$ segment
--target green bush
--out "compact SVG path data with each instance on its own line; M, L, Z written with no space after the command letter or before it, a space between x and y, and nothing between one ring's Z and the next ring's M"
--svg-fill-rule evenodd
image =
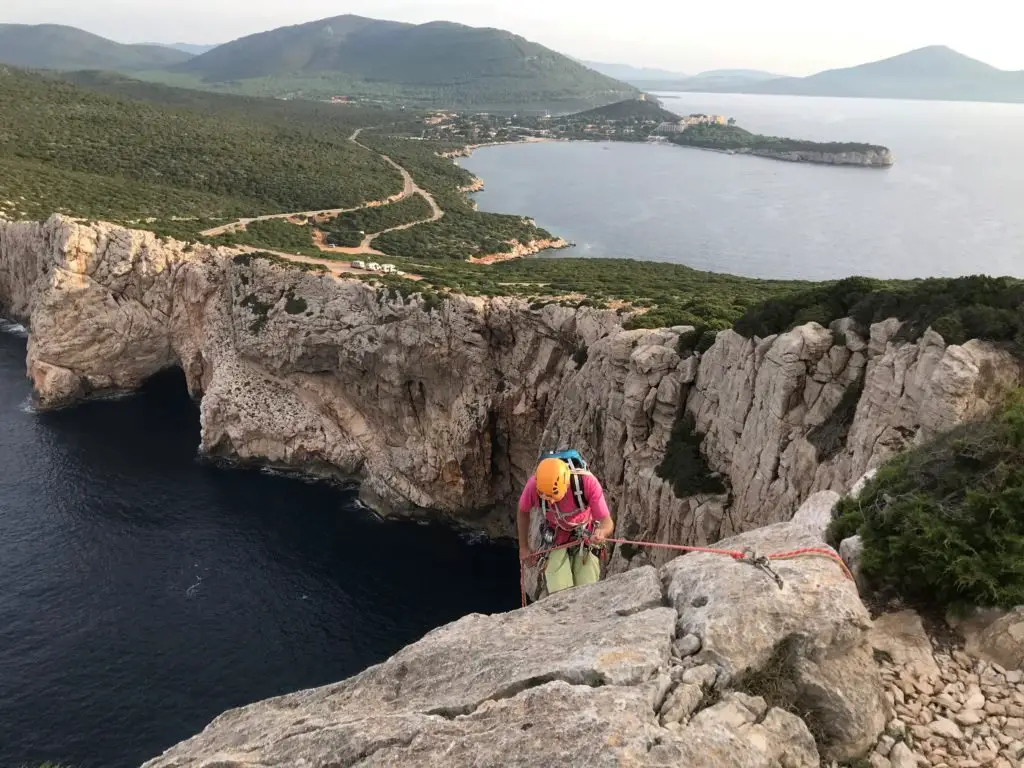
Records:
M804 289L771 298L747 310L735 323L735 330L744 335L765 337L782 332L811 319L825 325L836 319L851 316L861 327L862 334L873 323L894 317L903 321L900 338L907 340L919 338L930 325L949 343L960 344L974 338L1008 343L1024 351L1024 282L1011 278L976 275L957 278L937 278L908 281L883 281L860 277L851 277L834 283L808 284Z
M1015 394L1003 409L986 421L962 425L923 446L901 454L883 466L858 500L846 499L839 506L828 534L833 546L843 538L859 531L864 543L862 566L865 578L878 591L895 593L909 600L944 607L966 604L1009 607L1024 603L1024 389Z
M285 310L288 314L295 315L301 314L308 309L308 302L303 298L294 296L293 294L289 293L286 298Z
M656 469L658 476L672 483L676 496L680 498L702 494L720 494L726 492L726 488L721 478L712 472L700 451L700 447L703 436L695 430L694 417L684 410L678 415L662 462Z

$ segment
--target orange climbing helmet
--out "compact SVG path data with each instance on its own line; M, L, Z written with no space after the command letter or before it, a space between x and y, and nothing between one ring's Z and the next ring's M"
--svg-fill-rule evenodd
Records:
M568 463L558 458L546 458L540 462L535 473L537 494L544 500L550 503L556 503L562 499L568 491L571 479L571 471Z

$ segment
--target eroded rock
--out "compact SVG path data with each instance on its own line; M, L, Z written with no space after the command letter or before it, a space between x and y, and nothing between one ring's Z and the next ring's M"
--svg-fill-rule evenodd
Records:
M781 674L790 677L805 705L813 709L829 736L831 757L843 759L862 756L876 742L886 723L887 706L868 641L871 622L854 586L835 562L815 556L771 563L784 582L783 589L755 566L720 555L695 553L675 560L665 567L667 596L679 614L678 632L700 635L703 647L695 659L719 667L732 680L743 680L743 676L777 663ZM782 553L801 547L825 547L801 524L781 523L718 542L717 548L740 551L751 546L763 554Z
M785 636L805 638L792 670L807 694L793 709L813 712L815 726L828 722L831 753L846 753L873 718L864 710L852 712L849 705L880 706L865 695L878 671L857 666L869 624L851 586L838 584L827 560L785 565L787 585L782 596L761 592L751 579L764 578L753 567L724 559L724 569L714 569L705 556L687 555L660 569L640 567L593 585L557 593L521 610L489 616L471 615L433 631L385 661L341 683L283 696L224 713L202 732L147 763L146 768L213 768L230 764L238 768L295 765L320 768L360 765L460 766L538 765L554 760L565 766L644 766L695 765L716 768L818 768L820 760L813 733L804 720L761 696L731 686L731 671L764 668L776 639L765 623L773 615ZM810 535L799 525L785 524L745 535L761 548L795 547ZM692 624L703 645L696 658L711 662L687 667L671 652L683 624ZM695 621L683 595L692 584L708 599L703 621ZM751 648L741 645L724 625L738 616L749 631ZM709 592L701 575L715 571L722 582L745 588ZM803 623L791 612L804 605ZM744 604L727 608L722 597ZM875 712L884 724L887 714L879 707ZM851 720L840 727L831 718Z

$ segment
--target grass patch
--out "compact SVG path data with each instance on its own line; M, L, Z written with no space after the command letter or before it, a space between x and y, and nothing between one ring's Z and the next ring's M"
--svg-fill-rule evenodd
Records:
M968 605L1011 607L1024 603L1024 389L1015 393L1006 406L988 420L961 425L927 444L898 455L882 467L857 500L843 499L827 536L833 545L858 532L865 543L861 569L868 583L879 592L894 594L916 604L944 609Z
M790 636L777 645L768 661L759 669L747 669L733 681L732 688L747 695L762 697L770 708L776 707L800 717L806 724L818 747L819 753L824 753L832 739L820 716L807 706L806 698L797 681L796 666L799 656L799 640L794 636Z
M681 498L697 495L725 493L727 489L721 477L713 473L699 450L703 436L695 430L695 423L692 415L684 410L677 417L662 461L656 470L659 477L672 483L676 497Z

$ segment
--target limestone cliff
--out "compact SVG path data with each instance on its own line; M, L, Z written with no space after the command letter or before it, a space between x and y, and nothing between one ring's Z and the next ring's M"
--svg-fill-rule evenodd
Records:
M1018 360L984 343L948 346L934 332L913 343L898 341L898 321L876 324L863 339L848 322L826 329L813 323L768 339L746 339L728 330L703 356L685 350L686 328L624 331L617 312L551 305L534 311L517 299L452 296L438 308L366 285L221 249L189 246L107 224L82 225L56 215L43 224L0 222L0 312L30 323L27 368L41 408L59 407L101 391L132 389L161 369L180 365L193 395L201 398L202 449L212 454L248 459L359 482L366 501L381 511L429 510L455 515L497 532L511 532L511 506L541 447L580 447L605 483L623 534L666 541L704 542L790 517L806 496L823 489L843 490L869 468L915 439L987 411L1023 379ZM727 495L680 497L656 472L681 411L692 416L709 464L726 480ZM619 551L611 570L623 570L628 552ZM665 561L642 553L634 564Z
M715 555L689 555L660 569L641 567L594 585L550 596L524 610L488 616L471 615L433 631L389 659L345 681L252 704L220 715L201 733L146 763L144 768L407 766L704 766L708 768L818 768L822 758L853 761L871 750L892 714L869 645L870 618L853 585L832 560L815 558L777 563L786 585L782 589L755 567ZM742 535L720 546L774 551L819 542L798 525L787 523ZM789 701L768 691L791 689Z

